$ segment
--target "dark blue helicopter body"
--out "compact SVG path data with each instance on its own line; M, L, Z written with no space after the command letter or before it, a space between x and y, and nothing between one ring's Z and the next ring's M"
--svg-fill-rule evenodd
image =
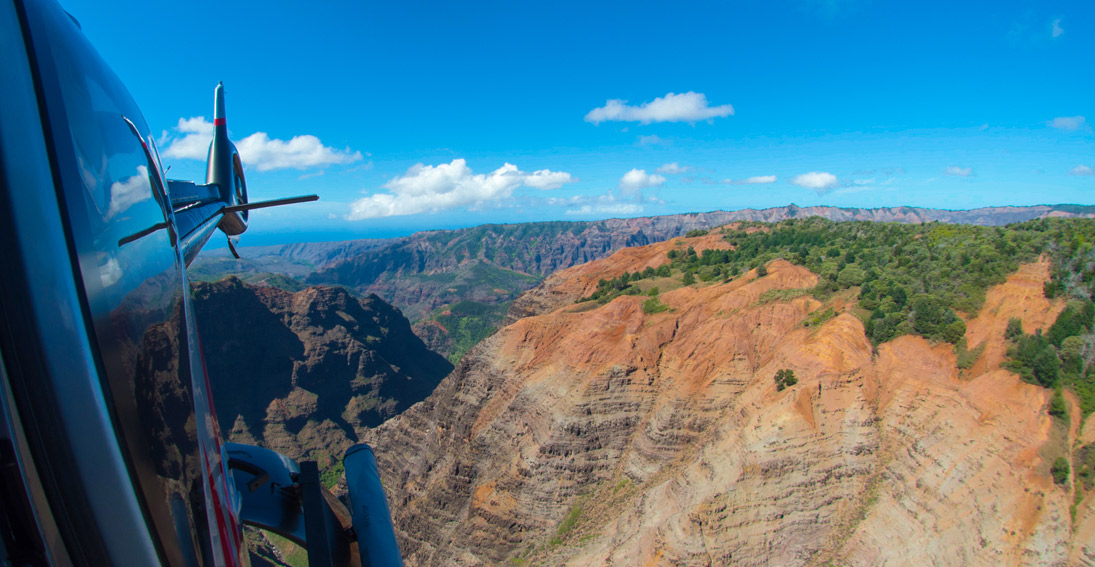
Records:
M0 4L0 220L0 565L246 565L249 557L241 535L244 522L284 532L333 565L360 565L349 517L331 497L322 498L313 465L270 457L264 449L226 444L216 420L190 299L186 268L218 227L231 238L246 231L249 209L316 199L312 196L261 203L248 202L241 161L227 135L223 86L215 89L215 129L206 184L166 181L153 136L131 96L79 30L78 24L53 1L11 0ZM400 563L382 491L380 502L355 501L353 508L370 507L371 527L360 526L357 540L374 565ZM377 486L351 486L351 496L378 493L374 459L356 467L352 476Z

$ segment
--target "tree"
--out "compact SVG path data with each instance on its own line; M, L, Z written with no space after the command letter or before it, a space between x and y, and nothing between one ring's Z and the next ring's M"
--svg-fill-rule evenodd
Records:
M942 335L943 340L950 343L955 344L964 337L966 330L966 325L961 319L957 319L943 328Z
M1068 409L1066 401L1063 396L1061 390L1057 389L1051 399L1048 409L1048 413L1052 416L1060 418L1068 418Z
M1048 281L1043 284L1043 288L1044 296L1049 299L1053 299L1056 297L1058 289L1058 284L1052 281Z
M1005 339L1011 341L1015 341L1024 335L1021 319L1017 318L1010 318L1005 331Z
M777 386L777 391L781 391L787 387L793 386L797 383L797 379L794 375L794 371L789 369L782 369L777 371L774 377L774 380Z
M849 264L837 274L837 283L842 287L849 287L862 284L865 280L866 274L862 268L855 264Z
M1046 345L1035 358L1031 366L1035 377L1042 386L1049 387L1056 385L1059 374L1059 360L1052 346Z
M1061 485L1067 482L1070 471L1068 460L1063 457L1058 457L1053 464L1051 468L1051 474L1055 483Z
M1084 364L1084 351L1086 347L1084 340L1078 336L1072 336L1063 340L1059 354L1062 361L1062 372L1078 375L1082 372Z
M1056 346L1061 346L1062 342L1065 338L1075 336L1081 334L1084 330L1084 328L1090 325L1090 318L1085 318L1086 308L1086 303L1072 302L1058 316L1056 320L1046 334L1049 341Z
M916 297L913 301L913 328L919 334L925 337L935 337L947 322L949 311L937 297L924 294Z
M683 276L682 283L687 286L688 285L693 285L696 281L694 276L691 271L686 271Z
M769 273L765 264L759 264L756 269L757 277L763 277L765 276Z

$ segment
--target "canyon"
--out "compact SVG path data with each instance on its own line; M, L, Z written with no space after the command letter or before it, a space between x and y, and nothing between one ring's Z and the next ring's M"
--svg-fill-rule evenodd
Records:
M316 287L293 293L271 287L250 286L231 276L217 283L194 283L193 300L219 421L233 441L266 446L292 458L317 460L323 466L332 466L341 459L342 452L358 439L357 432L378 425L428 396L453 367L441 356L428 350L410 330L410 325L400 312L373 295L359 300L342 288Z
M647 245L737 221L775 222L816 217L837 221L865 221L912 224L935 222L998 226L1040 218L1089 218L1095 215L1095 207L1075 205L1044 205L1020 207L991 207L955 211L912 207L846 208L823 206L800 207L793 204L765 209L748 209L594 221L564 221L485 225L455 230L424 231L405 237L241 248L242 260L230 259L224 250L203 254L191 269L195 278L213 282L233 273L247 282L298 291L307 285L332 285L346 287L362 297L373 293L400 309L430 348L455 361L472 345L501 324L506 307L523 292L532 288L552 273L605 257L623 248ZM468 318L471 330L461 328L459 321ZM444 315L459 303L456 317Z
M379 426L360 433L376 450L407 565L881 565L1095 565L1095 498L1077 484L1055 485L1049 473L1052 457L1072 451L1093 426L1080 428L1079 409L1071 398L1073 427L1062 427L1045 412L1052 391L1026 383L1001 366L1006 350L1003 333L1010 317L1020 318L1027 333L1050 326L1065 303L1043 296L1050 265L1044 260L1028 264L989 291L981 311L967 316L966 340L985 348L970 369L959 370L952 345L907 335L874 347L866 337L854 294L839 293L823 302L808 294L818 277L806 269L778 259L730 281L689 287L656 280L666 311L645 313L643 296L620 296L605 304L574 302L596 290L598 280L667 263L668 251L728 246L714 234L624 249L609 257L555 272L513 304L505 326L470 351L426 399ZM793 370L799 383L780 391L772 377L781 369Z

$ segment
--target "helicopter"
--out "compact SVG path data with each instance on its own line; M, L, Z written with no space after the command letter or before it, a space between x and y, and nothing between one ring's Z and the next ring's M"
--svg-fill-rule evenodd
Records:
M187 268L217 231L229 237L229 246L247 230L251 210L316 200L316 195L250 202L241 157L228 136L224 85L214 87L214 130L204 183L166 179L154 137L129 92L79 29L79 23L52 0L0 1L0 85L0 247L3 263L0 280L0 565L242 566L250 563L242 526L251 525L282 535L307 548L311 566L402 565L399 550L372 448L359 443L344 455L350 507L322 488L316 462L297 462L268 449L228 442L218 422L190 296Z

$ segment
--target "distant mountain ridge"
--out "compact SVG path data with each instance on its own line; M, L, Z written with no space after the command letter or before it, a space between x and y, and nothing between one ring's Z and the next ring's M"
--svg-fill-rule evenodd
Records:
M381 250L392 248L423 250L422 242L442 242L447 239L454 244L465 242L470 236L482 236L484 232L505 233L524 226L543 226L541 233L554 229L580 233L595 227L599 231L632 233L629 246L642 245L680 235L689 230L707 228L737 221L779 222L786 219L819 216L836 221L868 220L878 222L900 222L904 223L939 222L996 226L1046 217L1078 217L1095 218L1095 205L1060 204L1052 205L985 207L967 210L949 210L906 206L870 208L848 208L825 206L801 207L793 204L763 209L748 208L732 211L717 211L594 221L553 221L507 224L488 224L464 229L423 231L404 237L385 239L360 239L332 242L316 242L269 246L242 247L245 262L265 263L274 258L285 259L298 266L311 266L316 271L324 271L336 265L364 254L379 254ZM593 249L585 249L571 255L519 258L506 268L542 276L579 263L607 255ZM407 268L420 265L427 270L438 266L433 262L420 262L394 261L389 267ZM199 260L199 265L212 259L228 258L228 250L216 250ZM301 274L275 269L269 271L294 275ZM420 258L415 253L407 258Z
M748 209L596 221L560 221L514 224L484 225L465 229L421 232L388 245L368 249L354 257L330 264L307 277L307 284L337 284L375 293L403 309L412 320L426 310L416 308L417 297L405 297L400 285L390 285L392 280L409 276L451 271L459 265L474 260L484 261L503 269L541 277L569 267L604 257L621 248L645 245L684 235L690 230L711 228L737 221L779 222L786 219L819 216L836 221L861 220L904 223L939 222L985 225L1002 225L1045 217L1095 217L1095 206L1071 205L1043 205L1027 207L991 207L962 211L955 211L909 207L891 207L868 209L828 207L802 207L791 205L760 210ZM422 296L416 289L411 296Z
M801 207L794 204L766 209L748 209L594 221L557 221L511 224L491 224L455 230L424 231L402 238L299 244L241 249L244 260L232 260L222 254L200 258L194 269L197 279L216 280L229 273L238 274L246 281L285 287L273 274L282 274L302 280L300 285L342 285L362 295L375 294L402 310L431 349L457 359L463 352L459 345L474 342L501 323L500 309L470 309L483 314L470 326L479 331L468 331L460 325L438 324L453 304L488 306L505 305L552 273L607 256L622 248L642 246L686 235L689 231L716 227L738 221L777 222L791 218L818 216L837 221L865 221L911 223L938 222L984 225L1002 225L1046 217L1095 217L1095 206L1073 205L1003 206L954 211L903 206L866 209L823 206ZM475 341L464 335L473 332Z

